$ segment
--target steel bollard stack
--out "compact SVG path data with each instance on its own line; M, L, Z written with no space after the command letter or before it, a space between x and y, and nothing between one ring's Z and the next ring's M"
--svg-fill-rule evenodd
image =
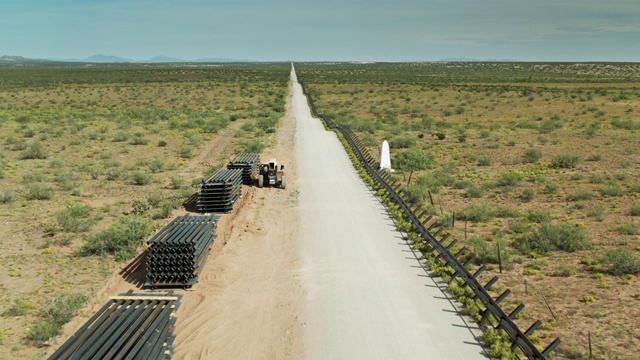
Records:
M241 153L236 155L233 159L231 159L227 166L227 169L242 169L242 180L245 185L250 185L254 184L257 178L259 170L260 159L260 155L257 153Z
M147 260L147 280L144 287L150 289L172 287L189 288L194 285L208 255L210 248L214 241L217 222L220 216L210 215L187 215L176 218L148 240L149 246Z
M175 337L172 333L176 321L175 314L182 296L173 293L135 294L131 290L126 293L113 297L55 352L50 356L48 360L77 359L169 359L173 351Z
M202 182L198 196L197 205L200 212L209 213L227 213L231 211L235 203L241 197L242 177L242 169L222 169L213 173Z

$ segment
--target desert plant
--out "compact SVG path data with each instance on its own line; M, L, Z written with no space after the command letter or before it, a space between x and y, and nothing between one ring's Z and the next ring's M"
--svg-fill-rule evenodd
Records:
M522 161L524 163L537 163L542 157L542 153L540 150L536 149L530 149L526 150L523 156Z
M576 155L568 154L561 154L553 157L551 161L551 167L558 168L575 168L580 161L580 157Z
M14 202L17 200L17 196L15 192L11 190L3 190L0 194L0 203L1 203L5 204Z
M495 212L493 207L489 205L485 204L480 205L476 204L473 204L460 209L456 213L458 218L462 220L466 220L476 222L485 222L495 217Z
M589 200L593 198L593 194L586 190L581 190L573 194L568 195L567 198L570 201L578 201Z
M624 235L640 235L640 226L637 225L633 223L631 223L627 224L621 225L616 228L616 231Z
M528 202L532 201L535 197L535 192L533 189L527 188L529 189L525 189L520 196L520 199L524 202Z
M31 143L27 149L21 154L20 158L23 159L45 159L49 156L46 149L42 143Z
M613 183L615 184L610 184L604 187L599 189L599 191L603 196L616 197L624 195L624 191L620 185Z
M40 345L53 337L58 335L62 326L71 320L82 306L86 300L86 295L83 293L78 293L74 294L62 294L55 298L44 308L39 312L40 320L31 327L27 335L27 339Z
M575 275L577 270L575 266L565 265L567 264L560 264L553 272L553 276L562 277L569 277Z
M505 171L500 174L497 180L497 185L500 186L515 186L519 184L523 180L523 176L521 173L510 171Z
M151 183L152 177L151 175L141 171L134 171L130 174L130 178L131 182L135 185L147 185Z
M634 254L631 250L623 248L619 248L617 249L607 251L599 260L599 262L609 266L609 272L614 275L636 274L640 273L640 257Z
M469 239L469 244L473 249L473 251L479 263L489 263L498 264L498 247L500 250L500 259L504 265L511 262L512 253L506 241L500 239L493 241L488 241L484 238L479 236L474 236Z
M48 186L41 183L26 183L27 190L26 199L29 200L48 200L52 198L54 193L54 189Z
M129 139L129 135L125 132L121 131L117 133L116 133L113 139L111 140L114 142L124 142L128 140Z
M56 217L58 223L63 231L76 233L85 232L94 224L96 220L92 215L93 208L88 205L70 204L62 211Z
M105 230L91 235L86 238L79 254L84 256L114 254L117 261L125 261L134 257L136 249L144 240L147 236L150 230L151 221L138 215L131 216L123 216L115 223Z
M529 221L536 223L543 223L548 222L551 220L551 216L547 211L540 209L529 209L526 216Z
M469 186L464 194L465 197L470 198L480 198L484 196L485 192L485 190L475 185L470 185L472 186Z
M588 249L593 245L588 235L586 229L583 225L574 225L566 222L556 224L546 223L541 224L531 235L520 237L514 241L513 246L525 253L535 252L539 254L545 254L551 251L558 250L563 250L569 252L580 250Z
M631 206L631 210L630 212L632 216L640 216L640 203L636 203ZM1 201L1 196L0 198L0 203Z
M404 151L398 153L394 158L395 162L395 167L400 170L410 172L407 184L410 183L413 172L419 170L424 170L430 168L433 164L435 159L433 153L426 152L416 149Z
M492 162L492 159L489 157L485 156L478 158L477 165L480 166L491 166Z
M33 304L32 304L26 299L19 298L14 300L13 306L7 308L2 312L2 316L9 317L22 316L26 315L29 311L34 308Z

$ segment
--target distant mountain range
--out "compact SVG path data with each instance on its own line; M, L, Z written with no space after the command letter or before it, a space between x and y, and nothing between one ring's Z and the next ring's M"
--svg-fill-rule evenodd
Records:
M234 62L254 62L254 60L225 58L207 58L195 60L187 60L165 56L158 56L145 60L136 60L114 56L101 54L97 54L83 59L75 59L71 58L63 59L58 58L38 59L31 59L20 56L13 56L5 55L0 57L0 64L30 64L56 62L87 63L211 63Z
M136 60L109 55L97 54L83 59L62 59L58 58L38 59L30 59L20 56L10 56L6 55L0 57L0 64L39 64L53 62L82 63L221 63L244 62L256 62L255 60L224 58L216 57L193 60L188 60L165 56L156 56L152 58L144 60ZM518 62L515 60L504 59L500 60L488 59L483 60L470 58L459 57L457 58L444 58L436 61L439 62Z

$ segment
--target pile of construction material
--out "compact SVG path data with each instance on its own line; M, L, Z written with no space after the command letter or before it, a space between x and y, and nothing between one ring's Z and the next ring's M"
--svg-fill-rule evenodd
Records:
M203 180L198 196L197 205L200 212L209 213L227 213L231 211L235 203L241 197L242 177L242 169L222 169L215 172Z
M211 215L191 215L187 214L176 218L148 240L149 246L146 265L147 269L147 280L144 287L149 289L172 287L189 288L195 284L205 262L215 238L216 227L219 216Z
M173 350L174 337L172 333L176 319L174 315L179 305L180 295L174 295L171 291L167 293L134 294L131 289L128 293L113 297L53 354L48 359L71 359L169 359Z
M227 169L242 169L242 180L245 185L251 185L255 183L258 176L260 161L260 154L256 153L241 153L236 155L233 159L231 159L227 166Z

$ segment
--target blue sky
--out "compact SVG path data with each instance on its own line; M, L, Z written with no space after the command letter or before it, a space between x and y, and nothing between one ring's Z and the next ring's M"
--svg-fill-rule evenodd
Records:
M529 61L640 61L640 0L318 0L4 0L0 0L0 55L19 55L31 58L84 58L96 54L105 54L140 60L162 55L191 60L214 57L271 61L431 61L447 58L506 59Z

